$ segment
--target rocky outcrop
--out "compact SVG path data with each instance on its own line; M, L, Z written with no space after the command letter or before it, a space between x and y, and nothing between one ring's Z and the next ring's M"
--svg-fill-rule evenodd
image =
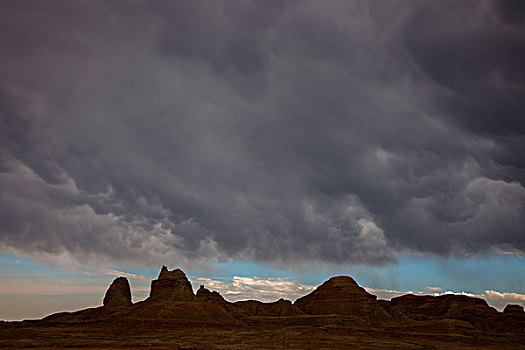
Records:
M163 265L157 280L153 280L151 284L150 297L146 300L149 302L164 302L187 301L193 301L195 298L191 284L182 270L177 269L170 271Z
M201 302L214 303L219 305L232 314L236 315L259 316L275 317L278 316L292 316L305 315L302 311L292 304L290 300L281 299L275 302L265 303L254 300L240 301L233 303L227 301L217 292L208 290L202 284L196 293L195 301Z
M487 304L485 300L461 295L448 294L439 296L417 295L410 294L394 298L389 303L383 304L388 312L396 318L401 320L405 318L421 321L425 320L434 319L450 318L465 319L472 321L475 319L497 316L498 312Z
M200 285L200 288L197 290L196 295L196 301L206 302L208 298L211 294L211 291L206 288L205 287L204 285Z
M103 300L103 305L106 307L128 307L132 305L131 296L131 292L129 283L126 277L117 277L112 283L108 289Z
M525 313L523 317L516 312L518 308L512 307L506 312L500 313L496 310L488 305L485 300L461 295L450 295L432 296L405 295L400 297L394 298L389 302L381 302L381 304L398 322L417 321L425 321L424 324L430 324L437 320L452 320L466 322L478 330L491 333L517 333L525 331Z
M219 302L217 303L225 302L225 300L219 293L215 291L211 292L210 290L206 289L204 285L201 285L199 289L197 290L196 297L195 301L206 302Z
M503 311L504 314L509 315L520 315L525 316L524 308L520 305L514 304L508 304Z
M430 299L432 298L432 296L424 295L418 295L408 294L399 297L393 298L389 301L385 300L380 300L379 302L382 307L391 315L398 321L403 321L412 319L415 320L423 320L428 319L428 316L423 314L419 313L417 309Z
M331 278L309 294L296 300L294 305L307 314L312 315L327 315L331 314L355 316L359 317L369 322L383 322L389 320L391 317L379 304L376 296L370 294L356 283L351 277L345 276L341 276Z
M221 306L226 310L231 310L231 309L233 305L225 300L218 292L214 291L213 292L205 288L204 285L201 285L196 294L195 301L200 302L214 303L219 305Z
M237 309L237 313L240 313L251 316L266 316L270 317L285 316L295 316L304 315L304 313L297 307L292 304L290 300L280 299L278 301L269 303L265 303L258 301L254 300L240 301L233 304Z
M265 331L291 326L295 330L309 328L318 335L323 337L323 343L309 344L316 348L323 347L325 338L331 336L339 340L342 334L353 334L353 341L362 334L388 334L389 341L398 337L406 342L408 336L455 339L462 342L469 341L473 345L486 345L480 337L494 336L499 346L501 341L512 337L513 344L523 344L525 337L525 313L520 305L508 305L503 312L498 312L482 299L450 294L438 296L406 295L389 300L378 300L357 284L352 278L345 276L331 278L309 294L297 300L294 304L284 299L271 303L264 303L255 300L228 302L217 292L212 292L201 285L195 296L185 273L178 269L171 271L163 267L157 280L152 281L150 296L147 300L132 304L129 284L126 278L120 277L114 280L104 297L104 306L72 312L63 312L49 316L40 321L27 321L24 327L40 322L47 327L54 326L63 327L69 325L76 327L83 324L106 328L122 327L122 331L149 329L178 329L182 327L241 327L246 330L256 325ZM311 335L310 331L285 339L293 341L304 338L303 334Z

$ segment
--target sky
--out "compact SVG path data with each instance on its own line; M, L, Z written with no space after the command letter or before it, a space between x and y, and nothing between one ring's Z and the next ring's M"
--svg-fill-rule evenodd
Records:
M506 302L525 304L525 32L525 7L523 1L301 1L159 1L3 0L0 4L0 319L37 318L52 312L100 305L105 289L117 274L129 277L135 300L143 299L162 265L183 268L194 285L205 284L231 300L297 298L335 274L347 274L382 298L405 293L463 293L483 297L500 310Z

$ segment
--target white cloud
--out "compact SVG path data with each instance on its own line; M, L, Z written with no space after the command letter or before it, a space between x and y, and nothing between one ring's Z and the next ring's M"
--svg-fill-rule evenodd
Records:
M434 292L438 292L443 291L443 288L440 287L428 286L423 289L428 290Z
M268 302L274 301L282 298L294 301L294 300L311 292L316 286L301 284L294 280L286 278L261 278L256 276L250 277L244 277L234 276L228 282L210 278L195 278L191 280L197 285L202 284L208 289L218 291L226 299L230 301L234 301L254 299L261 301Z
M120 276L129 278L138 279L146 281L150 280L149 279L143 276L134 274L132 273L128 273L111 269L97 269L96 271L103 274L107 275L120 277Z
M370 293L375 295L380 299L390 300L390 299L401 296L407 294L424 294L420 292L406 291L400 291L385 289L381 289L369 288L365 287L366 291Z
M479 295L474 295L474 296L482 298L486 300L489 304L497 309L502 310L506 305L511 304L517 304L525 307L525 294L521 294L509 292L501 292L490 290L486 290L483 294Z

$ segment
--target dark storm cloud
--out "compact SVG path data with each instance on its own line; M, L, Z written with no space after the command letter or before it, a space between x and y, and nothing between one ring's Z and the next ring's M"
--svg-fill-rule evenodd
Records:
M169 1L131 2L109 1L2 1L0 15L0 131L1 141L0 243L3 249L34 254L47 253L108 261L181 264L230 258L289 264L307 260L323 262L381 264L394 261L397 252L468 255L495 252L523 253L525 249L523 119L520 114L524 106L524 22L517 2L335 2L314 1L268 2Z
M525 150L522 137L525 132L525 120L522 116L525 98L525 71L523 64L525 57L525 24L522 20L524 9L523 2L503 1L483 4L482 11L472 11L472 4L467 2L459 2L452 4L451 13L446 16L442 15L449 4L440 4L436 3L421 10L406 26L406 42L409 51L422 70L444 89L438 96L437 105L445 116L449 117L467 129L492 139L498 139L510 147L511 152L505 148L500 160L518 167L523 166ZM525 180L522 175L519 181Z

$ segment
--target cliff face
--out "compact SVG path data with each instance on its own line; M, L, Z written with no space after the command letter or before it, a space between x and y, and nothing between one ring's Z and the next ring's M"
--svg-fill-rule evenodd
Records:
M128 280L124 277L117 277L112 283L108 289L106 293L102 304L106 307L128 307L132 305L131 297L131 293L130 286Z
M195 297L191 284L182 270L178 269L170 271L163 265L157 280L153 280L151 284L150 297L146 300L149 302L164 302L187 301L194 301Z

